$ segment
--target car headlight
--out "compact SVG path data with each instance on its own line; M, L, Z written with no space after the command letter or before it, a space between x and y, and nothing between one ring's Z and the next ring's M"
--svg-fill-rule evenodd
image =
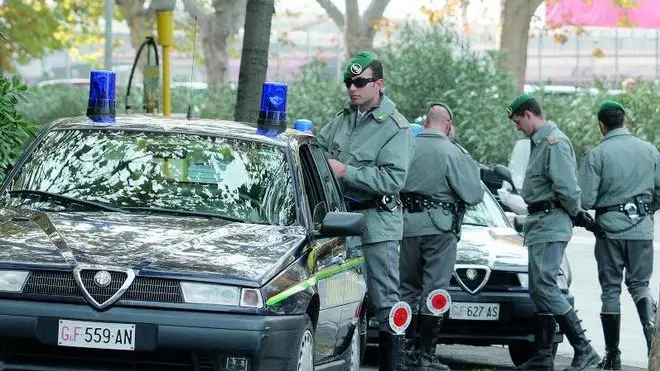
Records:
M185 303L237 306L239 303L239 288L237 287L221 285L189 282L182 282L180 283Z
M528 273L517 273L517 274L521 287L527 289L529 286L529 278Z
M29 274L29 271L16 271L4 270L0 272L0 292L21 292Z

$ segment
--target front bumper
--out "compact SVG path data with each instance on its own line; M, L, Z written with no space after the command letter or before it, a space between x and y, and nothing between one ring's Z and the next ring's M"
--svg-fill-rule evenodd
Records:
M247 370L283 370L288 361L304 322L304 315L280 316L269 316L118 307L99 312L85 305L8 300L0 300L0 370L137 370L170 370L236 371L245 369L240 360L237 365L235 356L246 359ZM59 319L85 321L135 324L135 351L91 349L57 346L58 323Z
M477 320L463 320L449 319L449 312L445 313L439 336L439 342L445 344L457 344L481 346L498 345L505 345L518 342L534 342L534 327L535 313L533 304L527 291L513 292L482 292L476 295L471 295L461 290L450 289L451 300L455 303L500 303L499 319L495 321ZM378 343L378 329L373 320L369 324L368 337L370 346ZM554 342L563 342L563 335L558 331L555 336ZM575 299L570 293L563 293L572 306Z

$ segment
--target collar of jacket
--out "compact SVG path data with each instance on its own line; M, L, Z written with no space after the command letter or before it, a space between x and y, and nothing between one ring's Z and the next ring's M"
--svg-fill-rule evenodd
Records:
M432 136L439 137L448 138L445 132L437 128L429 128L427 129L426 129L421 133L417 136Z
M625 135L631 135L631 134L628 129L622 127L610 131L605 134L601 140L601 142L605 140L609 139L613 137Z
M557 127L555 123L550 121L546 121L546 123L542 126L531 136L531 140L533 141L535 145L538 145L550 135Z
M370 109L364 116L371 115L374 119L374 120L380 123L384 121L395 112L395 104L385 95L382 92L379 102ZM348 105L344 110L345 113L352 112L357 112L357 106L353 105Z

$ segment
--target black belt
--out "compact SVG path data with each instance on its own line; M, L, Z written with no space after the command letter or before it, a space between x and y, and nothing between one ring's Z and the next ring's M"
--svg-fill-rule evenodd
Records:
M528 204L527 209L529 214L531 214L539 212L549 212L551 209L560 208L562 207L560 203L557 201L540 201L542 202L537 202Z
M351 211L355 211L371 209L377 208L381 208L382 206L380 199L376 198L368 200L366 200L359 202L358 202L347 200L346 204L348 207L350 212Z
M410 213L422 212L427 209L433 209L442 208L451 212L454 214L457 212L457 207L455 203L451 203L434 200L428 197L415 193L401 193L401 199L403 208L405 209Z
M632 202L630 203L613 205L602 207L595 208L596 214L598 215L603 214L609 212L614 212L614 211L618 212L627 213L625 208L627 204L631 204L636 205L634 204L636 203ZM651 205L648 203L642 203L645 213L640 215L649 214L651 211Z

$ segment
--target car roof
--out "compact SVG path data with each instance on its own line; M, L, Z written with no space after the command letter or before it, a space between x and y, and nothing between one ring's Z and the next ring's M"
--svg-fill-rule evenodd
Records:
M256 125L252 126L246 123L226 120L204 119L195 119L189 120L178 117L163 117L165 116L132 114L116 116L114 123L97 123L84 116L80 116L60 119L52 123L49 130L73 130L77 129L96 130L127 130L198 135L205 135L223 137L234 137L257 142L292 148L297 147L300 143L309 141L313 136L309 134L288 128L282 133L274 137L267 137L256 132Z

